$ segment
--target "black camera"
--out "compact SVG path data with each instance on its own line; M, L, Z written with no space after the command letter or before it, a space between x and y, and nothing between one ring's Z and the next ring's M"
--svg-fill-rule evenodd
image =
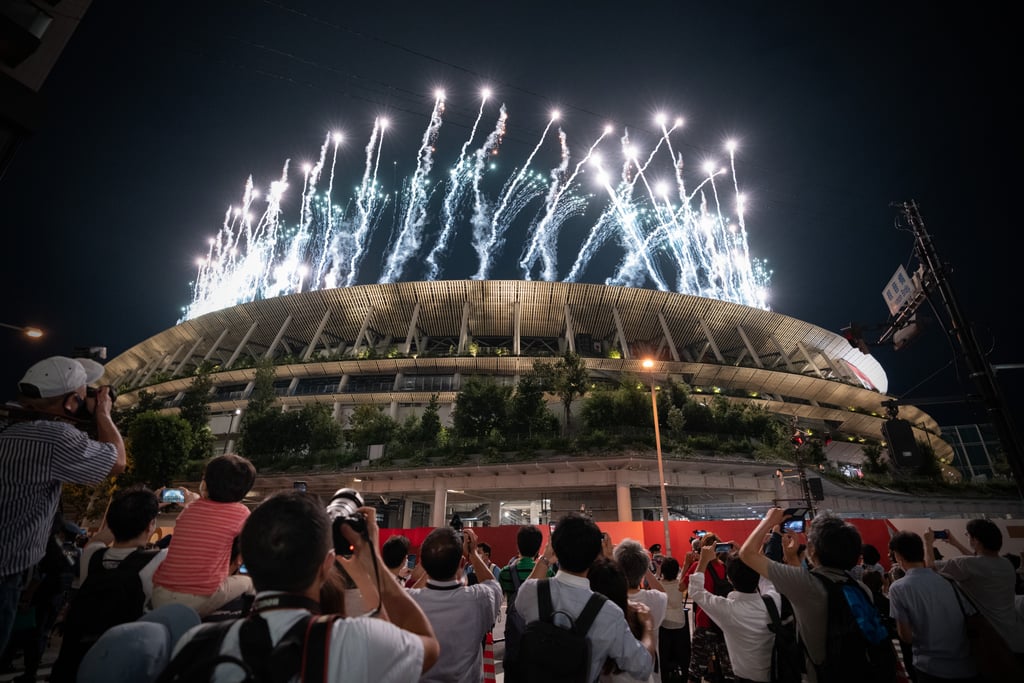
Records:
M100 388L89 386L86 389L86 393L87 397L95 399L97 396ZM116 402L117 394L115 388L111 385L105 385L109 390L109 395L112 403Z
M346 525L361 535L364 539L369 540L365 516L358 510L365 505L362 496L352 488L343 488L336 492L326 507L327 514L331 522L333 542L336 554L348 558L353 554L354 548L345 537L340 529Z

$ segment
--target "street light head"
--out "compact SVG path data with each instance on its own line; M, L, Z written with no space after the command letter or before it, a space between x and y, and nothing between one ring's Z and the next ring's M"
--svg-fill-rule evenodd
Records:
M642 361L642 365L645 369L649 369L653 368L654 364L653 360L649 359L645 359Z
M0 323L0 327L11 329L22 333L31 338L39 338L44 335L43 331L38 328L33 327L13 325L5 323Z

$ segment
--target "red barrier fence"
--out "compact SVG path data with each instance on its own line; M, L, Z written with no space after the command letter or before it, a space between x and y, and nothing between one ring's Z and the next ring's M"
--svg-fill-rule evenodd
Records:
M702 522L692 521L674 521L669 523L672 555L680 560L689 548L689 540L697 529L714 533L724 542L732 541L740 545L757 525L760 520L723 520ZM638 540L647 548L659 542L664 547L664 528L662 522L601 522L597 525L611 536L613 543L618 543L627 537ZM503 566L517 553L516 538L520 526L505 525L493 527L473 527L480 541L486 542L492 549L492 561ZM888 568L887 551L891 529L896 528L886 519L848 519L860 531L863 542L875 546L882 556L882 564ZM380 539L382 543L390 536L400 534L409 538L412 546L411 552L418 553L418 549L433 527L421 527L409 529L380 529ZM548 541L549 531L546 525L538 525L544 537L544 543Z

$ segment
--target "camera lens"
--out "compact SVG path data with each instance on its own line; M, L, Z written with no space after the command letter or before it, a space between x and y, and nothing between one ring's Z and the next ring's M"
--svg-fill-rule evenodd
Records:
M332 536L336 554L345 557L350 557L353 553L353 548L341 531L343 526L347 525L368 540L365 517L358 510L365 505L362 497L355 489L343 488L336 492L325 508L332 525Z
M98 388L89 386L86 390L87 397L95 399L97 397L99 390ZM117 395L115 388L111 385L104 385L108 387L108 392L112 403L116 401Z

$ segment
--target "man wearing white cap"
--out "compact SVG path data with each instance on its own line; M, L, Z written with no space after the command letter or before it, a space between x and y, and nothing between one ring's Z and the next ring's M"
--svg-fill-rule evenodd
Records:
M103 366L92 360L54 356L33 365L18 384L20 409L31 418L12 423L0 432L0 652L6 647L16 613L19 596L33 568L43 558L61 495L62 483L94 484L125 470L126 456L123 440L111 417L112 398L109 387L100 387L93 396L87 396L87 387L103 375ZM83 419L95 420L96 440L68 422Z

